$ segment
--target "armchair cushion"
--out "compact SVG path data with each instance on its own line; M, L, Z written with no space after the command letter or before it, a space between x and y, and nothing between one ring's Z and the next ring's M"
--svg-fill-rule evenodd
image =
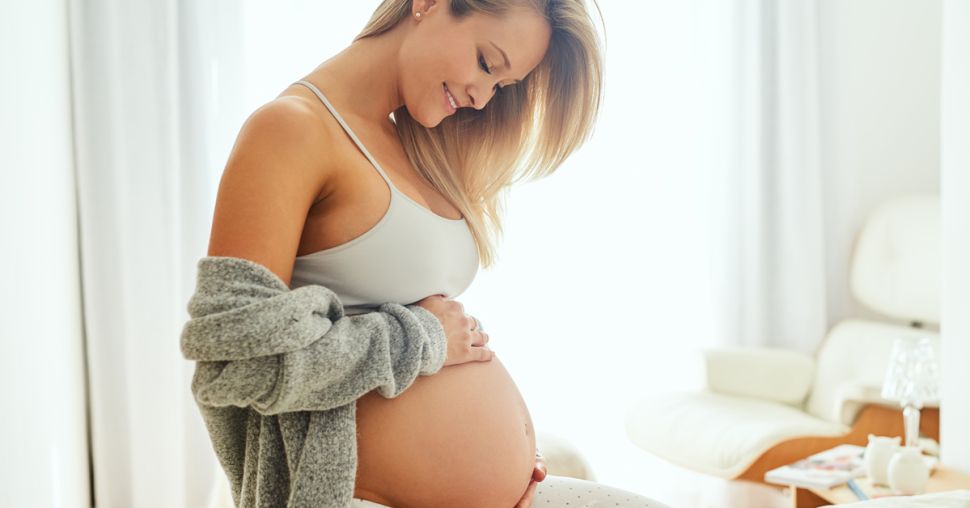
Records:
M812 386L815 364L812 357L798 352L780 349L760 348L723 348L705 350L705 368L707 389L713 392L728 395L741 396L798 406L802 405Z
M684 393L674 392L643 400L636 405L626 414L626 431L632 442L651 453L671 462L694 470L724 478L733 478L742 473L763 453L775 445L792 438L807 436L839 436L849 431L848 427L816 418L794 407L769 401L705 392Z
M857 382L844 382L835 391L835 403L842 423L849 426L853 425L861 410L868 405L877 404L896 409L902 409L897 401L888 400L881 397L881 387L861 384ZM939 401L922 404L922 408L939 407Z

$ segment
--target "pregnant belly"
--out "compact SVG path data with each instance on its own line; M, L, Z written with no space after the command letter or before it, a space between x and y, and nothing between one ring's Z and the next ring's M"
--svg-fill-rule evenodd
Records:
M535 437L529 412L514 382L496 355L490 362L472 362L444 367L432 376L418 376L412 385L395 398L385 399L374 391L357 400L358 463L355 496L398 508L419 507L513 507L525 491L530 481L535 457Z

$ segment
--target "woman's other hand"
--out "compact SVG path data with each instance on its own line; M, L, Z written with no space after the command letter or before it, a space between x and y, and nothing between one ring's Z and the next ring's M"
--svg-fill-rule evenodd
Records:
M534 468L531 480L524 495L515 506L515 508L529 508L533 502L538 482L540 482L545 479L547 471L546 463L543 457L537 454L536 459L536 464Z
M487 345L490 337L484 331L478 330L476 320L464 312L463 305L456 300L446 298L441 295L432 295L415 303L435 315L442 324L447 338L448 346L444 366L452 365L475 361L490 361L495 354Z

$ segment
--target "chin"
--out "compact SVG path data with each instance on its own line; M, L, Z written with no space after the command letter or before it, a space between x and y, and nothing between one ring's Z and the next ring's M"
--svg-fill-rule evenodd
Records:
M420 123L425 127L430 129L433 128L437 127L446 117L440 117L433 123L431 123L426 121L422 121L418 122Z
M408 112L410 117L419 124L426 128L431 129L437 127L448 115L436 116L430 118L426 115L422 114L415 114L415 110L410 106L405 103L405 107Z
M424 127L429 129L435 127L440 123L441 119L438 119L438 121L430 125L429 122L421 116L417 116L412 113L411 118ZM410 108L409 111L410 114Z

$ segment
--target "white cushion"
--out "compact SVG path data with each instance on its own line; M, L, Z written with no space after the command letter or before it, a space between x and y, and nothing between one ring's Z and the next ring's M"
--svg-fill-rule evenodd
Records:
M748 398L704 392L686 393L680 392L663 395L637 403L626 415L626 430L631 441L647 451L676 464L705 473L725 478L733 478L742 473L764 452L779 443L795 437L812 436L839 436L849 431L848 427L813 417L791 406Z
M866 219L857 237L851 263L849 283L853 296L866 306L884 315L907 322L914 321L936 324L940 323L941 267L941 222L940 199L938 193L922 195L907 195L892 199L876 207Z
M706 381L708 390L717 393L774 401L800 407L811 389L815 367L813 358L800 352L769 348L720 348L705 350Z
M547 468L547 474L561 476L565 476L578 479L592 481L596 479L589 464L576 448L569 442L563 438L548 432L536 431L536 445L545 460Z

